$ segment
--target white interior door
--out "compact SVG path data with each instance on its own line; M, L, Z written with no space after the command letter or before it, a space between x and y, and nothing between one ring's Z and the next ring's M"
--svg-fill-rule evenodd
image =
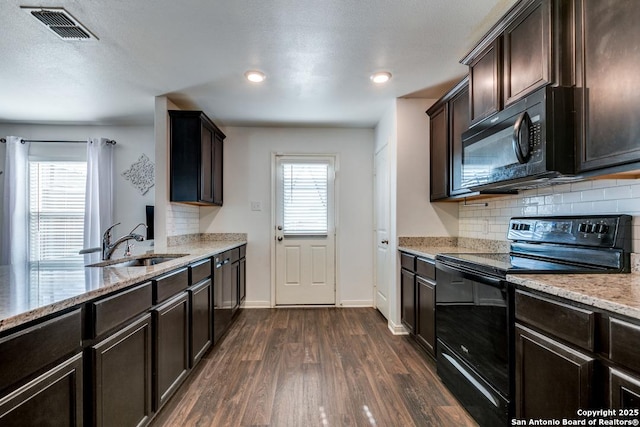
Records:
M288 305L335 304L335 231L334 204L335 162L333 157L276 156L276 208L275 241L276 251L276 305Z
M388 246L390 215L389 196L390 188L389 173L387 151L387 144L375 154L375 210L376 228L375 232L376 236L376 279L375 302L377 308L388 320L389 316L389 244Z

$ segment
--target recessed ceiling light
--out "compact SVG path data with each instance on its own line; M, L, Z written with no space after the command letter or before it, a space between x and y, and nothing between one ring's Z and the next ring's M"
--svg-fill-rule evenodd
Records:
M378 72L371 75L370 78L374 83L378 84L382 84L388 82L391 78L392 77L391 73L387 72Z
M265 74L259 71L255 70L250 70L245 73L245 77L251 82L255 83L259 83L265 80L266 77Z

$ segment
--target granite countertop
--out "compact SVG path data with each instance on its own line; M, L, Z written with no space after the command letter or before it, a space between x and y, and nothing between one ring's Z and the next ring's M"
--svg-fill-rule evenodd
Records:
M227 240L223 241L203 241L171 246L163 250L151 251L147 254L164 254L185 255L169 261L151 266L137 267L85 267L85 264L99 261L99 254L93 254L91 258L78 255L58 262L55 266L42 264L21 268L14 266L0 266L0 332L113 292L150 279L218 253L246 244L246 240Z
M640 320L640 255L632 254L632 265L630 274L528 274L508 275L506 279L522 288L540 291L550 295L563 298ZM446 253L490 253L509 252L509 248L504 246L504 242L485 241L471 239L437 238L423 237L425 238L400 238L398 250L420 256L434 259L437 254Z

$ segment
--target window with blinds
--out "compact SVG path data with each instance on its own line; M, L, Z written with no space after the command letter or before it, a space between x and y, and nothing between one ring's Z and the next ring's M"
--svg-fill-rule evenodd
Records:
M314 235L328 235L328 205L327 201L328 191L329 167L328 163L282 163L283 189L283 228L284 234Z
M62 260L78 253L83 246L83 229L86 179L86 162L70 161L29 161L29 254L31 262L48 263L53 267Z

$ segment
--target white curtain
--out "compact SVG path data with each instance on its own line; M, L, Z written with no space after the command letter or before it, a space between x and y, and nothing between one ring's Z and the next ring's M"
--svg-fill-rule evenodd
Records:
M88 141L87 148L87 173L84 230L84 248L102 247L102 234L113 222L113 147L106 138L93 138Z
M4 194L2 224L1 236L0 265L11 265L26 264L28 258L28 156L30 145L27 141L23 143L21 138L9 135L6 139L6 151L4 171Z

